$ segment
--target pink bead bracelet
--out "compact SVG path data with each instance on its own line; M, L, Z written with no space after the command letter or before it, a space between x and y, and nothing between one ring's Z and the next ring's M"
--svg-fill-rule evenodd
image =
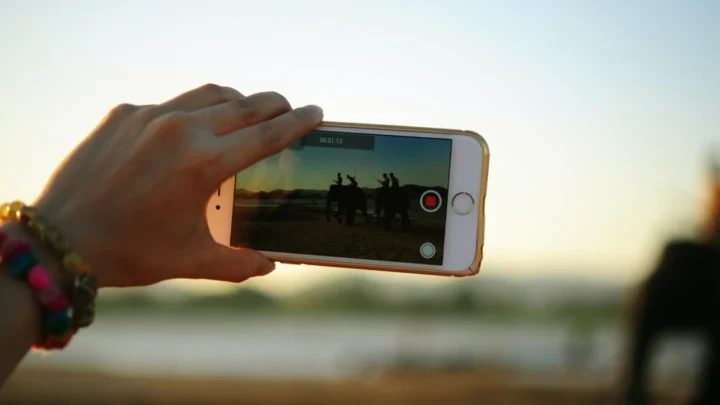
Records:
M20 239L11 239L8 234L0 229L0 263L8 266L15 277L24 279L36 294L43 310L44 332L43 344L33 346L34 348L48 350L65 348L77 330L72 327L72 321L70 305L70 301L57 286L52 283L52 279L46 268L37 262L31 251L31 246L28 241Z

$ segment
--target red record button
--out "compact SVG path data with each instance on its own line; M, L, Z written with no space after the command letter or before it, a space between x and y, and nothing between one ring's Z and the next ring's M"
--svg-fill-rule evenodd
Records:
M433 190L428 190L421 195L420 202L421 207L424 211L432 213L438 211L442 205L442 199L439 193Z

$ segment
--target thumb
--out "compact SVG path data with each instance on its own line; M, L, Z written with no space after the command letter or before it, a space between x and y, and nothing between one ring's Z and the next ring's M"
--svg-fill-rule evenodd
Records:
M260 253L254 250L245 248L234 248L215 243L213 247L207 250L207 260L202 261L206 264L200 267L194 274L194 278L210 279L220 281L239 283L245 281L250 278L267 275L275 269L275 263Z

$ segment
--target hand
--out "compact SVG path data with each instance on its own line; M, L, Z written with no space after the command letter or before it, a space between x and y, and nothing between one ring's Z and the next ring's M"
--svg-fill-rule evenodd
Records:
M260 93L245 97L234 89L212 85L205 85L158 105L137 106L124 104L113 109L100 124L61 164L35 203L39 212L57 227L76 251L84 258L98 276L101 286L142 286L174 278L210 279L238 282L271 272L275 265L257 251L226 247L215 242L209 231L205 212L210 196L226 180L253 163L283 150L319 124L322 119L322 109L313 105L292 110L287 100L276 92Z

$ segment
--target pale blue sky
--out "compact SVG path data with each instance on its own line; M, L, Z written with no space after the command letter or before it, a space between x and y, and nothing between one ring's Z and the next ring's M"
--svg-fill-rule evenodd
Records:
M92 128L109 108L120 102L155 103L208 81L230 86L247 93L266 90L279 90L297 105L315 103L323 106L328 120L465 128L481 132L490 143L492 156L487 211L486 270L490 273L523 276L542 271L627 281L641 275L663 237L679 223L695 219L702 192L703 152L710 142L720 140L720 1L452 1L420 3L415 1L135 1L4 1L0 2L0 135L5 152L0 160L0 199L32 199L53 167Z

